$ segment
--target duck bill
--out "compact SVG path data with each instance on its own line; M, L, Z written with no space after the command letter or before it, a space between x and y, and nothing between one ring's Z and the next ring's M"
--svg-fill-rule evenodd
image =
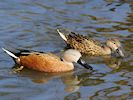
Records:
M83 60L81 59L80 59L76 62L78 63L84 67L84 68L88 69L93 70L93 68Z
M124 54L122 50L120 49L122 48L118 48L117 50L116 48L116 52L122 57L124 57Z

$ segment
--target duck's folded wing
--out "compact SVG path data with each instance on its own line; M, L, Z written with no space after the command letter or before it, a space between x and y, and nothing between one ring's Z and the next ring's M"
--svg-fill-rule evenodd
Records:
M21 49L17 49L20 51L16 53L14 53L14 54L19 57L20 56L27 56L27 55L35 53L35 54L38 53L47 53L45 52L32 50Z

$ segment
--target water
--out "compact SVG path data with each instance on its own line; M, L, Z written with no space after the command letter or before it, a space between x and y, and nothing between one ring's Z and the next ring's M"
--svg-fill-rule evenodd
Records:
M59 37L56 31L57 28L63 28L77 32L84 35L99 39L99 40L103 41L107 38L112 37L118 37L121 41L123 45L125 52L126 56L124 59L112 58L101 58L95 59L88 57L84 57L85 60L92 65L95 71L91 72L79 66L73 71L65 73L43 73L31 70L25 69L19 73L13 73L11 69L14 65L14 63L10 57L5 54L1 49L0 52L0 100L65 100L89 100L87 99L96 100L116 100L133 99L133 33L133 4L132 0L44 0L0 0L0 47L4 47L8 49L13 51L17 51L17 49L24 49L55 52L63 49L66 45L64 41Z

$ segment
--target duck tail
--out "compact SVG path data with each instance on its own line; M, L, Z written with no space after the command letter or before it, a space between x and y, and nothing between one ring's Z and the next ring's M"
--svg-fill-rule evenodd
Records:
M8 54L8 55L14 59L18 59L20 57L18 57L11 52L7 50L4 48L1 49Z
M60 31L58 28L57 31L61 37L64 41L67 41L67 39L65 35L61 32Z

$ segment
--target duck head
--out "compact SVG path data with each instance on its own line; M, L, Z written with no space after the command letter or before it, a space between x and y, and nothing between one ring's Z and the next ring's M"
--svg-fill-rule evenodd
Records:
M121 57L124 57L124 52L123 54L122 47L120 41L116 38L112 38L110 39L109 39L106 41L106 45L110 48L112 52L118 53Z
M78 50L72 49L68 49L68 50L64 52L63 57L63 61L71 63L74 62L79 64L88 69L91 69L92 71L92 67L83 60L81 58L82 55L81 54Z

